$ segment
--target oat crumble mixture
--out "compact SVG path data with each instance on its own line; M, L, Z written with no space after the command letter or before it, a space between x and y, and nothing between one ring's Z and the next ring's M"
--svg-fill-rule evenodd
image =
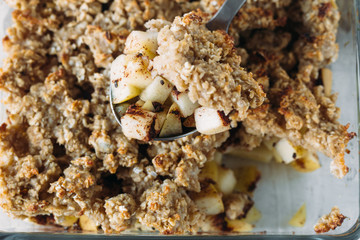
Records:
M241 61L241 57L234 48L233 39L223 31L209 31L205 25L210 19L209 15L200 11L187 14L182 17L176 17L172 23L159 20L153 20L144 25L151 30L158 32L158 43L159 47L157 51L158 55L151 63L151 67L155 73L163 77L175 85L176 89L181 92L188 91L188 96L192 102L197 102L202 106L208 107L222 111L227 115L231 112L236 121L241 121L246 118L248 109L258 107L263 103L265 95L260 85L253 78L252 73L248 73L244 68L240 67Z
M116 233L133 228L158 231L164 234L178 234L203 231L232 231L224 219L242 218L253 203L250 193L235 192L224 196L224 212L216 219L210 218L195 203L192 197L209 183L198 177L201 170L207 162L213 161L217 151L225 151L230 146L251 150L257 147L265 140L273 137L286 138L296 145L301 145L313 151L320 151L332 158L332 173L341 178L348 172L344 158L347 143L354 135L338 122L339 110L335 105L337 94L325 95L319 74L319 70L336 59L338 50L335 38L339 19L339 12L333 0L315 0L293 1L266 0L248 1L235 18L230 29L236 53L241 56L241 65L253 74L253 78L262 85L267 97L261 106L249 110L247 118L234 130L210 136L196 134L170 142L145 142L126 139L111 113L108 96L109 80L109 69L112 61L123 51L126 38L132 30L145 30L145 23L155 18L172 22L176 17L197 9L212 16L224 1L218 0L86 0L4 0L14 8L12 25L2 43L8 55L0 72L0 88L10 94L6 101L8 120L0 128L0 190L1 208L17 218L27 218L39 223L49 223L61 225L64 217L87 216L105 233Z

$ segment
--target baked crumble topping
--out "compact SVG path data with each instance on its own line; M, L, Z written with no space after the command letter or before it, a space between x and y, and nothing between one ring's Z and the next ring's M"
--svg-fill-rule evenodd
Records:
M180 92L188 91L189 98L194 102L198 101L200 105L223 111L227 114L234 110L237 112L237 121L245 119L248 108L255 108L261 105L264 99L264 94L258 83L252 78L252 74L247 72L240 66L241 58L234 49L233 40L225 33L221 31L211 31L207 30L205 24L209 19L208 15L198 12L193 12L185 15L182 19L179 17L175 18L174 22L165 26L159 30L158 39L159 46L158 51L159 56L155 57L153 63L154 71L172 82ZM154 19L148 23L150 27L153 23Z

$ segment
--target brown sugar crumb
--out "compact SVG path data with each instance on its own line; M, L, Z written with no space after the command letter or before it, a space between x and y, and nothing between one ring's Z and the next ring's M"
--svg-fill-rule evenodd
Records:
M325 215L319 219L318 223L314 226L314 231L317 233L323 233L327 232L331 230L335 230L337 227L341 226L343 222L346 217L340 213L339 208L337 207L333 207L331 211L328 215Z

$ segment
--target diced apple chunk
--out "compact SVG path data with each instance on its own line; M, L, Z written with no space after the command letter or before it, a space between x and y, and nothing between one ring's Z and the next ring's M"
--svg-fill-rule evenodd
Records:
M177 103L177 104L179 107L181 115L185 118L193 114L196 108L200 107L200 106L197 102L195 103L192 102L189 98L187 93L183 92L178 92L177 90L173 90L171 93L171 98L173 102Z
M131 104L129 103L122 103L115 106L115 111L118 115L119 116L121 117L122 116L125 114L128 108Z
M240 220L237 219L235 220L226 219L227 224L227 228L228 228L233 232L249 232L253 230L253 226L242 219Z
M248 211L248 212L245 218L244 217L244 221L248 223L253 224L260 220L262 216L261 212L254 206Z
M124 116L121 117L121 121L122 127L123 132L126 137L145 141L149 141L156 136L156 122L157 118L156 113L151 112L145 110L138 106L133 105L129 107Z
M217 151L216 151L214 155L214 161L219 165L223 164L222 163L223 154L221 152Z
M114 86L114 88L130 86L130 85L140 89L144 89L145 88L152 83L153 80L150 71L148 70L149 60L148 58L140 54L132 54L124 55L124 54L119 56L112 62L110 72L110 78L111 82Z
M234 173L231 169L223 167L219 167L218 171L218 175L217 186L219 190L225 194L230 194L234 189L236 185L237 181Z
M131 85L113 84L112 82L111 86L112 90L112 100L113 104L117 104L125 102L129 100L138 96L141 92L142 91L138 88Z
M259 170L254 166L243 166L234 170L237 181L237 183L235 187L235 189L241 192L249 194L252 194L256 187L257 182L260 180L261 174Z
M276 144L274 148L281 158L284 163L288 164L292 162L298 158L298 155L295 148L286 138L282 139L278 142Z
M164 103L168 97L173 87L172 84L160 76L157 76L149 86L141 93L140 98L142 100L146 102L147 101L156 102L161 104L165 104Z
M137 100L139 101L136 101L135 105L139 107L142 107L143 106L145 102L141 100Z
M127 38L125 44L124 52L125 54L132 53L142 53L142 54L147 56L151 59L155 57L158 46L157 39L157 32L153 32L149 31L148 32L138 31L132 31Z
M194 114L195 118L196 127L199 132L203 134L207 134L209 135L218 133L223 132L230 129L230 121L228 117L222 112L211 108L203 107L201 107L196 109Z
M79 217L73 216L65 216L61 217L58 217L59 223L62 226L66 227L70 227L74 225L79 219Z
M238 157L242 159L251 160L267 163L271 162L271 161L273 158L273 153L266 147L263 144L258 147L250 151L245 150L237 148L230 150L227 154Z
M182 133L182 125L179 111L178 107L176 103L174 103L170 108L167 115L159 135L161 137L166 137L171 136L178 135Z
M273 139L263 141L263 145L269 150L272 152L275 162L281 163L283 162L282 158L278 152L275 148L277 142L279 142L279 139L275 138L271 138Z
M157 114L157 121L156 128L157 132L161 132L160 131L162 128L166 119L168 112L169 109L167 107L160 112L155 113Z
M192 198L199 209L203 211L205 214L210 215L215 215L224 212L224 207L222 199L222 194L218 192L213 184L209 184L201 190L201 192L192 194Z
M79 225L82 230L85 231L97 232L97 227L95 223L85 215L81 215L83 216L80 216L79 221Z
M218 164L214 161L209 161L205 163L203 168L202 168L200 173L199 175L199 179L202 180L210 179L215 182L217 182L218 178L218 168L219 168Z
M298 159L290 163L290 166L294 168L296 170L300 172L311 172L321 167L318 157L316 154L308 151L306 151L306 153Z
M289 225L293 226L294 227L303 227L305 225L306 219L306 206L304 203L294 215L290 221L289 220Z
M142 106L142 108L148 111L154 112L155 110L155 109L152 102L148 100L148 101L145 102Z

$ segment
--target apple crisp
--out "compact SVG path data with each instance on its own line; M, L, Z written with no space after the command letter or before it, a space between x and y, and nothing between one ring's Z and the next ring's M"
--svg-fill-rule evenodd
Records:
M108 92L111 74L111 63L124 52L126 39L135 30L146 31L146 26L165 27L159 33L160 46L164 41L167 34L174 37L172 43L187 44L203 38L192 31L181 33L176 41L177 28L192 27L207 19L181 17L193 10L212 17L223 1L197 0L90 0L86 1L68 0L5 0L13 9L13 23L2 43L8 54L0 71L0 88L9 94L5 102L8 115L7 121L0 126L0 191L1 207L12 216L42 224L51 224L75 231L80 227L85 230L112 233L133 229L171 234L209 232L251 231L253 224L248 219L258 219L260 214L253 205L252 195L261 174L255 169L229 169L222 165L220 152L232 146L248 150L262 148L272 152L279 161L302 163L317 150L333 158L333 174L342 178L348 170L343 159L347 143L354 135L338 122L339 110L335 105L337 94L326 95L318 72L336 58L338 49L335 36L340 15L333 0L305 1L280 1L274 0L248 1L235 18L230 30L231 38L220 33L206 34L207 39L214 37L215 52L208 55L237 71L223 77L233 81L247 80L250 84L230 104L222 101L222 96L232 92L226 90L227 81L220 82L220 88L211 90L207 82L194 83L176 74L172 75L181 87L191 88L192 98L210 106L218 106L228 113L238 104L247 116L237 129L212 135L195 134L170 142L145 142L127 138L115 120L110 109ZM202 54L200 48L186 52L186 61L197 62L196 54ZM202 72L207 71L213 59L202 64ZM276 153L284 144L289 147L289 151ZM160 24L175 21L174 28ZM166 44L158 50L166 55ZM307 149L299 151L298 144ZM209 89L208 96L201 89ZM184 63L184 69L192 66ZM206 86L197 88L198 83ZM267 94L264 100L262 90ZM191 33L197 38L191 39ZM231 62L224 56L230 56Z

